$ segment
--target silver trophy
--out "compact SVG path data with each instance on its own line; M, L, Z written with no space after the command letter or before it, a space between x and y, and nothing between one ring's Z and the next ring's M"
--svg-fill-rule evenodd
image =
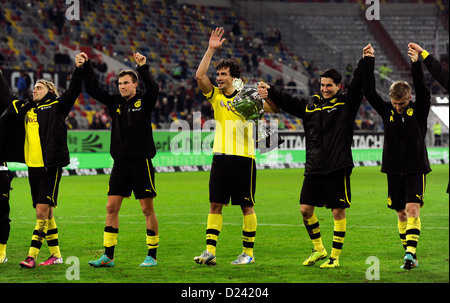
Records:
M248 122L248 120L254 121L257 132L253 132L257 135L255 139L256 143L256 147L260 150L260 153L265 153L270 151L282 144L284 142L278 134L277 128L271 128L263 121L261 119L264 114L263 104L263 100L257 91L257 86L251 88L245 89L243 82L240 78L235 78L232 83L233 87L239 92L234 98L232 103L233 107L233 112Z

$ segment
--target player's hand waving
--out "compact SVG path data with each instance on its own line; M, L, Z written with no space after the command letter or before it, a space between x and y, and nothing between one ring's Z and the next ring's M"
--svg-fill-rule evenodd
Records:
M222 38L224 33L224 30L221 26L220 28L216 28L216 29L212 31L209 41L209 47L213 49L216 49L222 45L225 40L225 38Z

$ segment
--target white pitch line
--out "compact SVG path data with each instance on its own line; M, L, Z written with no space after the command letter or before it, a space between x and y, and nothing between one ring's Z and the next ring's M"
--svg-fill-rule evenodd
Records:
M346 228L351 229L391 229L397 226L371 226L351 225ZM258 223L258 226L277 227L298 227L303 228L303 225L299 224L288 224L266 223ZM164 225L202 225L206 226L206 222L163 222ZM66 221L65 224L103 224L106 222L103 220L101 221ZM422 230L449 230L449 227L434 227L422 226ZM143 217L142 221L121 221L121 224L125 225L130 224L146 224ZM242 223L223 223L223 225L238 226L242 226ZM321 227L328 228L332 228L332 225L321 224ZM34 222L28 221L18 222L21 223L32 223ZM161 220L160 223L161 226Z
M56 219L66 223L67 224L105 224L106 215L100 215L98 216L70 216L70 218L63 216L60 217L56 216ZM121 223L124 224L145 224L145 220L142 214L123 214L125 215L120 215ZM258 226L279 227L298 227L302 228L304 225L300 223L298 224L274 223L266 223L258 222ZM383 226L349 225L348 229L392 229L394 226ZM165 222L160 219L160 222L166 225L175 225L179 224L188 225L206 225L206 220L198 222L187 222L183 221L179 222ZM28 223L32 224L33 222L24 217L17 217L12 219L14 223ZM424 225L421 229L431 230L435 229L442 230L449 230L449 226L433 227ZM184 216L186 214L157 214L157 218ZM431 217L436 216L449 216L449 214L422 214L421 216ZM136 221L128 221L123 218L138 217L142 216L142 220ZM242 226L242 223L234 223L224 222L223 225ZM97 221L81 221L77 219L85 219L87 218L93 219L98 218L102 220ZM321 223L321 227L330 228L333 226L331 225ZM198 214L198 216L205 216Z

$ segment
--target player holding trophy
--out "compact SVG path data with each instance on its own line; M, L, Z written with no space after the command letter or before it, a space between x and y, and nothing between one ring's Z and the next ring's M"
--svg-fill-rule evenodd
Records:
M238 91L237 95L233 99L232 106L234 113L240 116L245 121L254 121L256 130L255 134L256 146L259 150L261 154L266 153L276 148L284 142L278 134L278 126L276 122L274 125L267 126L265 122L260 120L266 111L273 112L272 108L268 103L264 103L257 90L257 85L253 88L244 89L243 81L239 78L235 78L232 82L233 87Z
M257 218L254 210L256 177L255 152L255 147L253 135L253 123L249 122L234 106L234 100L240 91L233 86L233 80L240 78L240 69L238 63L231 59L221 59L216 66L217 86L213 85L207 75L211 60L215 52L225 41L223 28L217 28L211 32L208 48L196 72L196 77L199 87L207 99L213 106L216 126L213 150L213 157L210 175L209 190L210 209L207 221L206 234L206 249L200 256L196 256L194 260L197 264L216 265L216 247L219 235L222 229L222 207L229 204L231 198L232 205L240 205L243 215L243 251L232 264L247 264L255 262L253 251L257 224ZM239 89L243 89L238 80L234 83Z

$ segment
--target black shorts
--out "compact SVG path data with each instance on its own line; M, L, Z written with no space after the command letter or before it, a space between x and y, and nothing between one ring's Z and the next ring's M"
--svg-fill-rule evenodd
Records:
M333 209L338 208L347 208L351 206L351 195L350 176L353 169L347 169L341 170L325 175L309 175L305 176L300 196L300 204L304 204L319 207L324 207Z
M255 160L248 157L229 155L214 155L213 157L210 175L209 186L209 196L210 202L220 203L228 205L231 197L231 205L252 206L255 204L256 170Z
M57 207L57 201L59 185L61 179L62 167L41 167L35 168L30 166L28 169L30 189L33 203L33 206L35 209L37 204L48 204L53 207Z
M147 159L142 160L128 161L123 161L115 160L114 163L109 181L108 195L115 195L130 198L133 191L136 199L142 199L156 196L155 183L155 171L153 166L151 160Z
M426 174L419 174L405 175L404 176L387 174L388 186L388 200L387 207L399 211L405 209L407 203L419 203L422 208L424 203L423 199L425 190L426 180Z

